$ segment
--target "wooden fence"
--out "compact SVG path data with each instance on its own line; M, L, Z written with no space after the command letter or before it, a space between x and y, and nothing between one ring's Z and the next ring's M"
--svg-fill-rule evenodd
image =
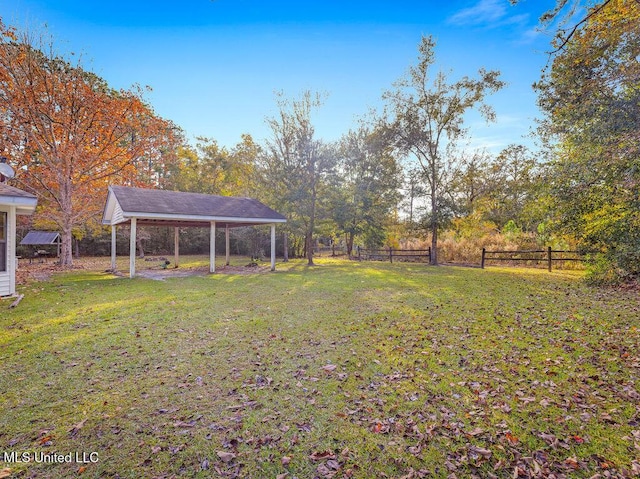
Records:
M314 255L319 256L323 256L338 257L347 255L346 248L339 246L323 246L314 248Z
M521 261L537 262L546 264L548 271L552 271L552 266L553 262L577 261L585 261L585 255L594 253L592 252L584 252L564 250L554 250L550 247L544 250L522 250L500 251L488 251L484 248L482 249L481 268L484 269L486 260L499 261L512 261L516 262ZM573 255L568 257L565 255Z
M402 250L390 248L386 249L365 249L358 247L357 250L357 260L390 261L392 264L395 258L396 261L416 261L420 262L423 259L430 264L431 258L431 250L430 248L423 250Z

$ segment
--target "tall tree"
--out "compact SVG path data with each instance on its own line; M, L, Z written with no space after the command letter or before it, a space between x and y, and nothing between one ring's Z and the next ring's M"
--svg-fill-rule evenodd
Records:
M484 101L487 95L498 90L504 86L498 71L479 70L479 79L474 79L466 76L456 81L450 81L445 73L432 73L435 62L435 42L432 37L426 36L420 42L418 64L409 68L408 74L394 85L395 89L384 94L390 109L390 128L395 138L395 144L400 152L415 159L425 178L430 209L429 218L431 237L432 264L438 264L437 250L439 229L445 219L447 197L446 192L455 164L455 156L450 153L467 132L464 126L466 113L475 108L488 122L495 118L494 110Z
M640 275L640 112L640 61L640 3L636 0L611 0L593 6L584 25L576 31L561 53L555 57L551 69L537 85L540 107L547 115L539 130L549 141L555 155L551 188L555 200L558 226L565 232L573 233L585 248L604 251L601 275L610 279Z
M255 143L250 135L244 134L241 141L230 151L226 148L218 145L217 141L211 138L199 137L195 148L186 147L179 150L178 155L179 159L177 168L168 187L177 190L229 196L250 196L254 188L254 181L256 161L260 152L260 146Z
M338 170L339 188L334 208L334 218L339 228L346 236L347 253L351 255L355 237L373 231L383 231L391 215L398 205L401 182L401 169L381 129L374 129L363 125L357 130L349 132L341 139L339 153L340 161Z
M0 40L0 134L4 140L2 153L16 163L23 179L40 197L39 217L52 221L60 229L62 238L61 261L62 266L72 266L72 230L101 212L107 185L114 176L132 183L137 182L136 167L143 158L152 161L162 156L163 152L171 149L176 138L174 125L157 117L143 100L140 91L114 91L99 77L50 53L45 54L41 44L39 49L26 35L19 40L13 30L5 29Z
M492 186L489 192L492 200L491 210L488 214L488 219L496 223L500 228L510 221L514 221L520 226L530 231L534 231L537 226L536 218L526 216L527 208L530 202L535 200L535 194L538 186L540 166L529 149L525 146L512 144L501 151L491 165Z
M321 97L306 90L299 99L286 99L281 93L278 97L279 116L266 120L272 132L272 138L267 142L263 159L262 170L265 184L269 189L270 203L288 215L290 227L297 228L304 238L304 248L309 265L313 265L313 244L318 212L322 202L326 197L322 195L327 177L335 166L335 158L330 149L315 137L315 131L311 117L313 110L321 106Z

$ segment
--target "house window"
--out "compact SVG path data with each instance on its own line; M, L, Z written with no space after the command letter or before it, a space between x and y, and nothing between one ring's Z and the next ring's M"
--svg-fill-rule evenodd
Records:
M0 272L7 272L7 249L8 245L7 236L7 212L0 212Z

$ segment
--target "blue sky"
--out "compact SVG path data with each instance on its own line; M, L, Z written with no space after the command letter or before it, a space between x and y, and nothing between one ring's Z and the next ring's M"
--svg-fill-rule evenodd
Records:
M497 122L488 126L471 115L472 145L497 151L511 143L531 143L527 136L537 115L536 97L531 88L548 60L549 37L536 31L540 14L554 4L556 0L523 0L515 7L506 0L395 0L383 1L343 0L306 1L204 0L109 0L0 0L0 14L5 24L51 36L56 50L71 59L81 55L83 65L105 79L113 88L129 88L136 84L153 88L145 97L158 114L183 128L189 139L204 135L230 148L240 141L241 134L250 133L258 142L271 135L264 119L277 113L274 91L283 91L286 97L296 98L306 89L328 94L314 118L318 136L330 142L357 125L357 119L382 104L381 95L417 61L417 47L423 34L436 37L438 69L449 71L452 79L476 73L479 68L498 69L509 86L489 99L497 113Z

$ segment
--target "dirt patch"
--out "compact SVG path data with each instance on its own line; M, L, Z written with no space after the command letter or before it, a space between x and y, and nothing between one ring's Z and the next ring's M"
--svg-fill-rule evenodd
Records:
M202 268L196 269L169 269L139 270L136 272L136 276L154 280L163 281L168 278L176 278L194 276L203 276L208 274L208 269Z
M28 260L19 260L18 267L16 271L16 284L23 285L38 281L48 281L53 274L60 272L72 270L82 270L86 269L84 265L75 265L71 268L63 268L53 260L49 262L35 262L29 263Z
M71 269L62 267L53 260L46 262L30 262L24 259L20 259L16 275L16 284L21 285L50 280L53 274L74 270L98 271L102 272L109 271L109 258L83 258L74 260L74 265ZM209 274L209 266L178 268L171 268L163 269L159 267L149 267L137 270L137 276L157 280L164 280L168 278L174 278L194 276L205 276ZM243 266L218 266L215 274L235 274L240 275L265 273L271 271L268 265L263 266L251 263ZM128 270L111 272L117 276L128 277Z
M224 266L216 269L216 273L229 274L252 274L270 272L270 266L246 265L248 266Z
M159 269L137 270L136 275L144 278L162 281L168 278L175 278L195 276L205 276L210 274L207 266L202 268L194 268L182 269L178 268L170 269ZM257 274L270 271L269 266L223 266L216 268L215 274Z

